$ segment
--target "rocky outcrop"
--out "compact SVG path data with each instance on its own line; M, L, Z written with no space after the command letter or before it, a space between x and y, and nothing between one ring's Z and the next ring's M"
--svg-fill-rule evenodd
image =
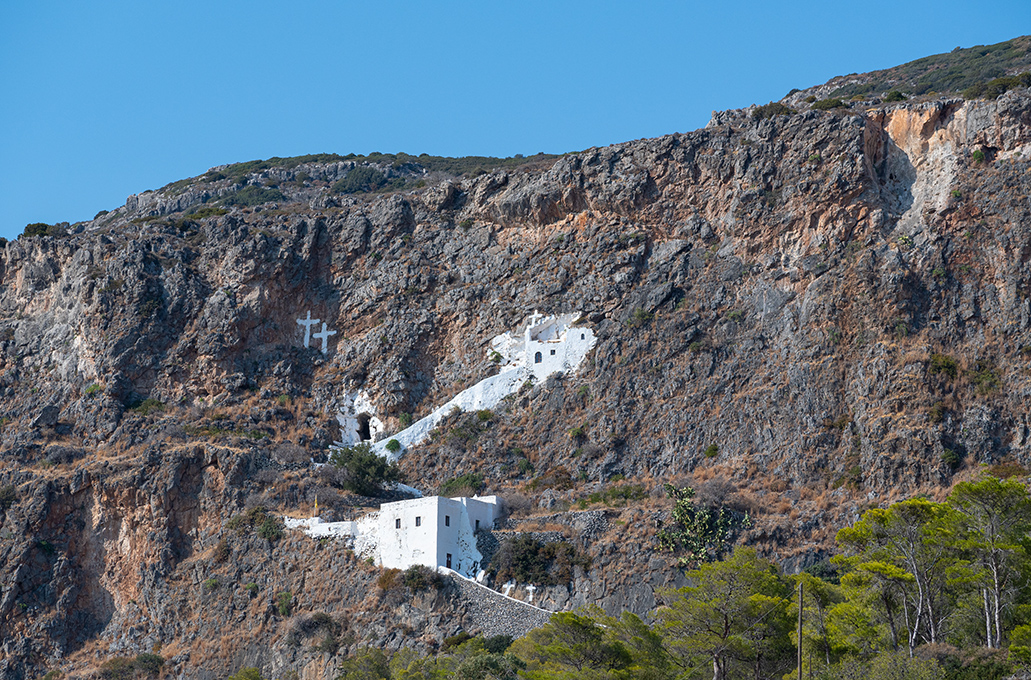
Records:
M316 661L290 646L274 597L279 592L305 593L301 613L331 612L388 645L433 645L471 622L448 590L427 592L410 609L375 588L373 573L333 545L237 536L225 521L257 504L303 515L315 500L337 520L352 520L375 502L342 493L331 473L311 469L338 435L337 412L362 391L388 432L396 432L497 370L488 342L533 313L581 313L599 341L578 373L530 384L483 414L454 414L400 460L409 482L430 493L459 474L480 473L488 490L554 513L625 483L644 488L585 543L592 565L567 585L538 591L535 601L555 610L590 603L648 613L657 588L680 583L674 562L656 549L655 534L667 513L661 483L718 484L721 498L754 518L743 539L796 569L824 555L836 529L869 505L914 493L938 494L979 463L1031 463L1025 364L1031 347L1028 173L1031 95L1020 89L991 102L939 101L753 119L749 111L724 112L702 131L622 144L468 177L433 175L413 165L390 169L398 180L427 182L390 193L341 195L331 186L359 165L341 161L212 173L135 199L64 237L26 237L7 244L0 258L0 486L14 489L0 528L0 629L7 677L31 676L52 666L83 669L105 655L163 646L186 677L208 662L296 669ZM327 350L305 341L297 320L308 313L328 325ZM224 199L247 188L278 190L283 198L250 207ZM248 622L248 641L221 637L221 630ZM221 563L213 555L223 537L231 554ZM244 586L204 590L208 579ZM312 672L331 674L331 653ZM239 590L253 581L261 596Z

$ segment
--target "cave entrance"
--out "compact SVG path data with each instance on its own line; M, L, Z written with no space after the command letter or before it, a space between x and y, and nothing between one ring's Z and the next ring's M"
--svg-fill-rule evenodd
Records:
M372 439L371 431L370 427L371 415L363 413L357 416L357 432L359 441L368 441Z

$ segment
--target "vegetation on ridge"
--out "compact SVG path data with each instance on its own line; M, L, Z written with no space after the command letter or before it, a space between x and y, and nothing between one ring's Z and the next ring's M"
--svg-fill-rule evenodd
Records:
M830 93L830 97L847 98L857 95L872 94L895 90L918 95L933 92L943 93L948 92L957 93L1011 73L1031 69L1031 36L1024 36L992 45L957 48L948 53L929 56L887 69L868 73L852 82L843 85Z

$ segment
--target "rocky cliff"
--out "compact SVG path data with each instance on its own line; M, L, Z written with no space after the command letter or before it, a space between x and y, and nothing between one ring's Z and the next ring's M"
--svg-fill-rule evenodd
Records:
M581 371L529 387L472 425L457 413L432 441L400 459L409 482L429 493L458 475L476 471L522 515L565 510L621 479L644 486L647 498L606 510L586 531L573 513L537 523L574 538L593 559L569 584L540 591L537 601L555 608L590 602L646 613L655 603L654 588L679 579L673 560L658 551L653 535L667 514L660 484L689 482L754 517L745 539L795 570L819 560L837 530L865 507L915 493L937 494L981 463L1031 465L1031 432L1026 411L1031 355L1031 93L1019 87L990 102L930 97L888 105L872 101L772 115L755 109L718 113L704 130L523 162L470 177L428 167L416 157L283 159L221 168L129 199L126 205L53 236L22 237L0 253L0 509L0 676L31 678L53 667L81 675L108 656L159 649L179 677L218 677L243 665L331 678L335 656L367 643L431 648L474 622L453 586L439 585L405 595L338 543L252 531L256 511L307 514L316 498L329 517L350 518L378 502L339 491L330 469L311 467L339 435L336 415L364 392L374 416L393 432L496 370L488 342L534 313L580 313L599 340ZM337 333L307 347L298 319L310 313Z

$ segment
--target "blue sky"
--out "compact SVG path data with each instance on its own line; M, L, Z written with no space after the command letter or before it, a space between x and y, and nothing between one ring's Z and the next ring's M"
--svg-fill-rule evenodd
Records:
M836 75L884 68L959 46L994 43L1031 32L1031 4L1027 0L967 2L868 1L864 3L739 1L713 2L535 2L358 2L311 0L299 2L158 2L1 0L0 21L0 235L12 239L30 222L80 221L122 204L128 195L201 173L213 165L263 158L325 152L404 152L454 156L557 153L702 127L712 111L780 99L789 89L819 84Z

